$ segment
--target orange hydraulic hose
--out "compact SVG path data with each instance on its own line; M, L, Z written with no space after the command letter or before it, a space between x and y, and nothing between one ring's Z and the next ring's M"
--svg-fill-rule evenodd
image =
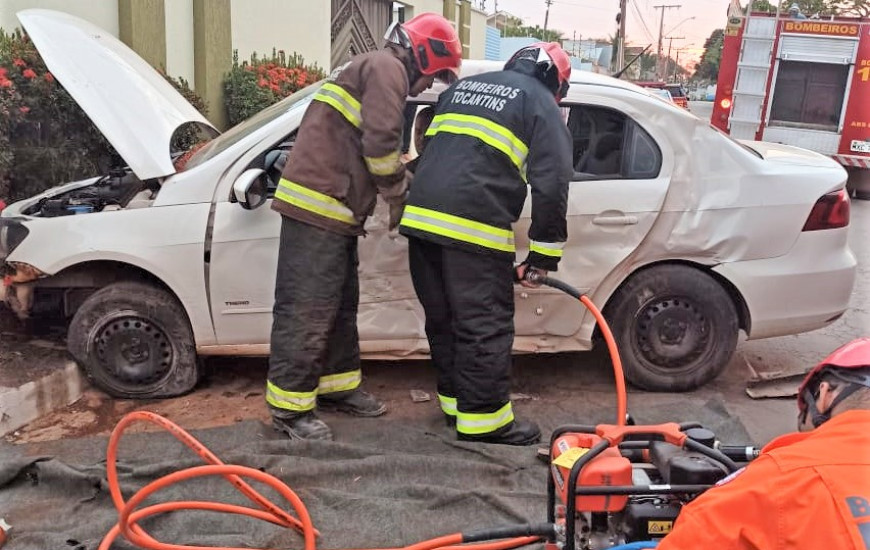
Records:
M176 424L157 414L146 411L137 411L125 415L112 432L107 449L107 475L111 496L119 515L119 521L109 532L99 546L99 550L108 550L119 534L135 545L152 550L197 550L203 547L161 543L149 535L136 523L149 516L180 510L204 510L240 514L296 529L304 536L304 550L316 550L315 536L319 536L301 499L285 484L277 478L256 469L225 464L199 441ZM145 486L127 502L123 500L117 475L117 449L124 430L135 421L147 421L162 427L204 459L209 465L195 467L169 474ZM221 503L194 501L178 501L154 505L138 510L137 506L154 492L184 480L208 475L221 475L261 509L257 509ZM617 426L625 426L627 419L627 395L622 364L614 337L601 312L589 298L562 282L543 277L540 282L559 289L577 298L593 314L607 344L614 372L617 397ZM526 536L483 543L463 544L463 533L454 533L403 547L371 550L507 550L540 541L542 536ZM271 487L289 501L298 516L294 517L261 495L241 478L248 477ZM221 547L217 550L244 550L237 548Z
M149 535L136 523L153 515L182 510L204 510L244 515L299 530L304 538L304 550L316 550L315 536L319 535L303 502L289 487L276 477L253 468L225 464L190 434L164 417L147 411L136 411L125 415L112 432L107 449L107 476L112 499L119 513L119 521L100 542L99 550L108 550L119 534L135 545L152 550L200 550L204 547L162 543ZM137 421L148 421L166 429L210 464L190 468L166 475L146 485L125 502L121 493L117 473L117 451L122 434L128 426ZM261 509L214 502L194 501L176 501L153 505L137 510L138 506L152 494L175 483L192 478L221 475ZM463 545L463 533L456 533L393 549L371 549L378 550L507 550L542 540L540 536L524 536L490 542ZM273 488L290 503L298 518L294 517L261 495L245 482L242 477L253 479ZM239 548L220 547L216 550L244 550Z
M627 419L627 393L623 369L617 345L610 329L600 310L595 305L586 295L581 295L579 299L595 318L606 342L611 359L615 378L617 402L617 413L616 426L625 426Z

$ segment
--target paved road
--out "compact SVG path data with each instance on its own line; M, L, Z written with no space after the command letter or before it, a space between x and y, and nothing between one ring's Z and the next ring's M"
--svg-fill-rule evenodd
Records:
M698 117L709 122L711 118L713 107L713 103L705 101L689 101L689 110Z

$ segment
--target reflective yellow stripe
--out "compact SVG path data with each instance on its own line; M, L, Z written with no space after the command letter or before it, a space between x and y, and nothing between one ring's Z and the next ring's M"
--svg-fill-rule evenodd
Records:
M514 237L512 231L499 228L482 223L420 207L409 205L405 207L400 224L404 226L497 250L508 252L515 252Z
M320 101L328 104L338 111L355 127L359 128L361 124L361 106L359 102L345 90L340 86L334 83L328 82L323 85L313 96L313 100Z
M318 214L322 216L352 225L358 224L351 210L337 199L307 188L303 186L282 178L275 193L276 198L305 210Z
M309 392L291 392L283 390L271 382L267 381L266 401L274 407L296 412L303 412L315 409L317 391Z
M320 377L319 382L319 391L320 395L338 392L353 390L360 386L361 382L361 370L357 370Z
M496 412L490 413L467 413L459 411L457 414L457 432L469 435L481 435L490 433L515 421L510 402Z
M379 176L384 176L393 174L399 171L402 165L398 150L385 156L376 158L370 157L363 157L371 174Z
M553 257L561 258L563 254L564 242L558 243L553 243L534 241L530 241L530 251L540 254Z
M457 399L438 394L440 405L443 413L452 416L456 416L457 412Z
M425 135L432 136L442 132L471 136L476 138L507 155L524 177L526 159L528 155L528 147L507 128L482 117L453 113L445 113L434 117Z

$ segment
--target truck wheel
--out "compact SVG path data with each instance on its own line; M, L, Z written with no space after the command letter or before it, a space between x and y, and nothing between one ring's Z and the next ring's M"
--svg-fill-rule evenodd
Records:
M727 364L736 348L738 332L738 315L731 297L717 281L702 271L683 265L663 265L636 273L613 295L604 312L618 345L627 381L645 390L674 392L691 390L701 386L717 377Z
M68 330L68 348L92 383L114 397L127 398L161 398L177 396L192 390L200 378L201 372L196 355L192 331L185 311L175 298L165 291L150 285L136 282L122 282L109 285L92 294L75 313Z

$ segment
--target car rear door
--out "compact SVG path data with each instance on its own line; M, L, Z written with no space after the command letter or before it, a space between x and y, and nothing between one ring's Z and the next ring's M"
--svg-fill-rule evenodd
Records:
M600 103L569 104L568 124L574 144L575 175L570 185L568 209L568 242L556 276L593 297L600 283L621 266L624 260L641 244L659 215L670 184L674 153L665 139L655 139L647 129L651 124L627 113L618 103L609 103L605 100ZM576 333L586 312L573 301L566 302L546 288L529 293L522 290L517 303L517 335L551 334L569 336ZM528 200L522 217L516 228L517 245L525 249L518 253L518 258L523 259L528 245L527 235L532 203ZM656 127L655 132L659 137L663 136L662 130Z

